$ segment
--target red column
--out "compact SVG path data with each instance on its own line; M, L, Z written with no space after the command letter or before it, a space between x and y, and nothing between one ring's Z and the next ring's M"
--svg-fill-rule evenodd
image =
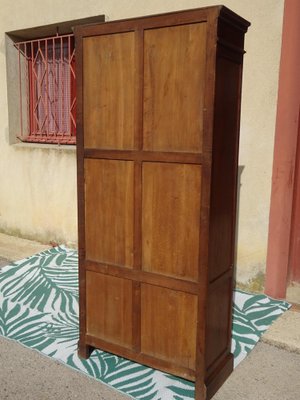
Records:
M288 276L288 280L291 281L300 283L300 142L299 138L300 130L298 125L298 138L296 159L294 181L294 187L293 206L291 226L291 231L290 248L289 255Z
M277 298L285 298L288 275L292 214L294 190L294 177L298 131L298 125L300 98L300 0L285 0L280 68L275 138L272 184L267 261L265 293Z

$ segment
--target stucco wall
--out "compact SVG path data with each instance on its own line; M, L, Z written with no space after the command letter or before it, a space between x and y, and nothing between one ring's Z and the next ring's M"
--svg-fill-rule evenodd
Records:
M0 163L0 230L45 241L53 240L68 243L75 243L77 239L76 206L76 173L75 152L50 149L40 149L33 146L17 147L8 143L8 113L7 106L4 32L101 14L105 14L109 20L217 4L210 0L162 0L146 1L86 0L74 0L70 2L58 0L19 0L15 3L8 0L1 0L0 27L0 145L1 152ZM265 268L271 181L271 174L275 121L282 22L284 0L223 0L224 4L253 23L246 36L246 47L247 53L245 57L241 124L240 163L244 168L241 178L241 188L238 239L238 260L237 279L244 282Z

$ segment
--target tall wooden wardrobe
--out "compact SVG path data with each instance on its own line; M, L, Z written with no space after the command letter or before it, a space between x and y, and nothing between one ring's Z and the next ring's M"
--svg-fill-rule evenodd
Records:
M233 369L233 357L231 353L232 297L233 286L239 127L244 36L249 23L225 7L217 6L152 16L76 27L77 109L80 299L80 330L79 355L87 358L92 348L98 348L196 382L196 400L210 399Z

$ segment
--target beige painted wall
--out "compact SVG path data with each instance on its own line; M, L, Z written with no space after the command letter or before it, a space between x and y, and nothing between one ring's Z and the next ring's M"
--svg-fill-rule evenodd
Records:
M19 0L15 2L8 0L1 0L0 27L0 162L0 230L45 241L54 240L67 243L75 243L77 239L76 208L76 175L75 152L66 152L53 149L38 149L31 145L24 148L8 144L8 120L7 113L5 55L4 32L101 14L105 14L109 20L217 4L210 0L156 0L152 1L138 0L73 0L72 2L59 0ZM284 0L223 0L224 4L253 23L246 36L246 47L247 53L245 57L241 128L240 165L245 166L241 180L241 185L237 278L241 281L246 281L260 271L264 271L266 254L274 132L282 23Z

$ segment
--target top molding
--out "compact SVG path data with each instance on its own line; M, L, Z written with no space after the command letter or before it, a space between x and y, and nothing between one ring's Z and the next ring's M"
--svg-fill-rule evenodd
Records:
M250 23L246 20L223 5L216 6L206 7L184 10L176 10L176 11L159 14L154 14L145 16L130 18L108 21L110 22L99 23L93 23L88 26L82 24L75 26L74 32L77 37L101 34L102 28L103 26L107 33L110 29L114 30L116 26L124 27L125 30L131 30L139 29L139 26L143 26L146 29L162 26L169 23L172 25L178 25L193 22L197 19L200 21L207 21L208 19L215 20L223 20L226 24L230 25L236 29L246 33ZM149 27L147 27L147 20L149 20ZM120 32L124 30L121 27Z

